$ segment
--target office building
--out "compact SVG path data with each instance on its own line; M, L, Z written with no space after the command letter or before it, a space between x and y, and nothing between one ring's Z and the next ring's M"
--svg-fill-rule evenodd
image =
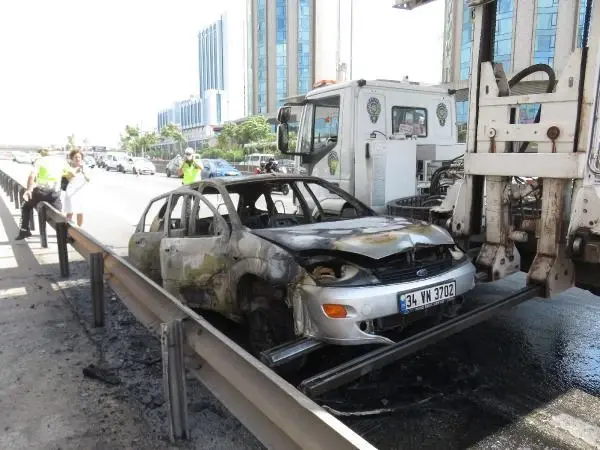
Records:
M502 63L504 70L509 78L523 69L533 64L541 63L550 65L558 76L567 63L569 55L577 46L581 48L587 0L497 0L497 6L494 36L494 61ZM468 81L470 74L472 57L473 27L471 12L467 5L467 0L446 0L446 9L442 74L443 82L456 89L458 125L464 137L468 118ZM532 93L541 92L545 89L547 76L543 74L535 74L515 88L515 93ZM519 122L524 123L532 122L538 110L538 105L523 105L519 111Z
M261 114L273 117L285 98L303 94L309 91L316 80L326 79L341 80L348 79L350 71L350 55L352 43L352 12L354 0L247 0L248 44L248 111L252 114Z
M224 122L242 117L246 115L246 55L246 37L244 12L237 8L222 14L218 20L198 32L199 94L188 99L176 102L169 108L158 113L157 120L159 132L167 123L179 124L185 137L212 136L214 129L222 126Z

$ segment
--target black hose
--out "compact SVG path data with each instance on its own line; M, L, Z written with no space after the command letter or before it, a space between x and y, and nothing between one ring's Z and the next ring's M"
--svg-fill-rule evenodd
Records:
M537 72L544 72L549 76L546 93L552 93L556 82L556 75L553 69L549 65L543 64L535 64L524 69L511 78L508 83L510 89L511 89L525 78L530 75ZM531 142L522 142L518 152L521 153L525 152L530 143ZM534 121L534 123L539 123L541 115L541 104L536 114Z

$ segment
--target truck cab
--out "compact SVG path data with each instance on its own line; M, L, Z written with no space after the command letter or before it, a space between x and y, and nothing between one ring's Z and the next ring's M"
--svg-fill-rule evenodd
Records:
M288 99L278 113L278 148L282 153L296 155L309 174L323 178L337 185L378 211L384 211L387 202L397 198L416 195L418 179L417 172L418 162L447 160L463 154L465 150L464 144L457 144L456 112L454 99L447 89L406 81L371 80L356 80L342 83L333 83L312 90L305 96ZM298 122L296 151L289 151L289 127L294 120ZM421 178L426 178L426 164L420 163Z

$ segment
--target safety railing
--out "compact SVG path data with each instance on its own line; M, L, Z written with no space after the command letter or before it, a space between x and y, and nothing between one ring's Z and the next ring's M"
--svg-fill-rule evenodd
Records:
M63 277L69 277L68 244L89 261L94 326L104 326L104 285L105 281L130 311L151 331L161 336L163 365L163 383L172 440L189 438L185 373L186 368L200 380L268 449L376 449L372 445L253 357L204 319L84 230L71 224L66 217L47 203L41 203L38 209L38 223L42 247L48 247L46 228L47 223L56 230L60 272ZM17 208L21 205L24 186L0 169L0 184Z

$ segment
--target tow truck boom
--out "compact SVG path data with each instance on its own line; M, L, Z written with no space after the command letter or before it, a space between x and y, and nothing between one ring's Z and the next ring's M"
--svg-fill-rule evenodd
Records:
M526 234L512 222L511 200L523 186L510 184L513 176L537 178L536 188L540 190L542 200L541 213L527 226L536 228L537 252L528 272L527 281L529 285L542 285L545 297L549 297L575 285L600 294L600 279L596 275L600 262L600 168L598 150L597 108L600 65L600 9L597 2L588 1L583 47L573 50L554 87L554 72L549 66L538 64L528 68L512 80L507 80L501 64L493 64L492 55L496 2L488 0L470 0L467 5L473 8L474 33L470 87L468 137L464 162L465 176L456 189L451 226L452 233L458 238L464 239L484 231L484 242L476 261L479 269L486 272L489 281L501 279L521 269L520 255L515 245ZM549 88L545 94L511 95L511 87L527 75L542 70L549 74ZM541 104L535 124L515 124L515 110L520 104ZM527 143L537 143L537 152L527 150ZM419 6L416 0L402 2L411 7ZM485 227L481 226L485 216Z

